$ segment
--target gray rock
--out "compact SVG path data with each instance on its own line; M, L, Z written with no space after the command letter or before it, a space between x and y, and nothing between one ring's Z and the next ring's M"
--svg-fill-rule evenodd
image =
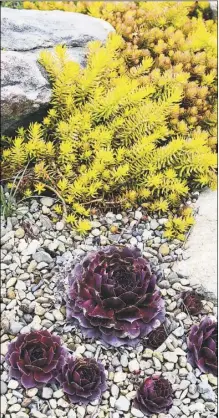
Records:
M44 262L49 264L50 263L54 260L52 258L47 252L43 251L38 251L40 252L36 252L33 256L33 258L37 263Z
M50 207L54 204L54 199L50 197L44 196L46 197L41 198L41 202L43 206Z
M114 30L110 24L100 19L94 18L87 15L76 13L67 13L60 11L47 11L1 8L2 14L2 24L1 28L2 36L2 41L1 45L2 49L2 94L1 119L2 133L11 133L19 126L24 125L28 125L29 121L35 119L41 119L48 105L51 98L51 88L45 71L37 62L40 51L47 49L51 49L58 44L66 45L68 49L69 57L81 65L85 64L85 48L88 42L94 40L98 40L105 41L108 33Z
M10 330L12 334L13 335L17 335L23 327L24 325L18 322L13 321L10 325Z
M217 10L218 10L217 6L217 2L216 0L214 1L210 1L209 0L211 11L212 9L213 17L216 21L217 17Z
M31 241L27 248L23 251L23 255L31 255L35 254L37 250L40 246L40 242L39 241L34 239L34 240Z

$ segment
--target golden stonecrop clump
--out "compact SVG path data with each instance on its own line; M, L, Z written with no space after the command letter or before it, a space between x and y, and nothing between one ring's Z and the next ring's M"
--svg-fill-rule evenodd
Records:
M149 57L153 58L153 64L148 75L148 82L159 83L161 78L169 78L169 71L173 70L178 78L182 72L187 75L187 81L184 86L184 96L180 106L175 106L168 120L169 127L175 132L190 132L196 125L208 130L215 126L217 91L217 24L212 19L205 20L203 16L211 17L209 2L202 1L198 2L190 1L156 1L134 2L99 2L95 1L83 2L39 1L41 2L24 2L23 6L27 8L37 8L41 10L51 10L55 9L83 13L108 21L125 40L124 57L129 67L134 69L141 63L144 58ZM216 144L216 135L212 131L210 144L214 149Z
M168 76L147 80L154 62L152 57L146 56L136 68L129 68L123 52L126 47L123 37L114 33L109 36L105 46L98 41L89 43L86 69L82 69L79 64L70 60L65 47L57 46L53 52L45 51L40 54L40 62L48 72L53 88L51 108L42 123L31 124L27 130L19 129L16 139L8 139L8 145L3 151L3 160L2 164L4 177L11 177L28 165L26 174L30 180L27 184L28 190L32 187L38 194L47 190L54 191L67 208L66 220L72 226L77 227L80 233L89 232L90 226L87 220L93 208L98 206L106 208L131 208L141 204L149 212L156 212L160 214L177 213L178 209L191 190L207 186L214 187L216 183L216 176L215 172L217 161L216 155L208 145L209 133L198 128L191 133L183 132L176 134L170 128L168 122L170 116L183 99L184 86L188 77L183 71L175 72L173 68L168 70Z

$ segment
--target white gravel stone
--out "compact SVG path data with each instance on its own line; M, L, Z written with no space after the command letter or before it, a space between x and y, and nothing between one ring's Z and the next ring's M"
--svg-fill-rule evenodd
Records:
M128 366L129 370L131 373L136 371L137 372L138 372L140 368L139 361L138 363L137 359L132 359L134 360L129 361Z
M130 402L126 397L122 395L123 396L121 396L117 399L115 403L115 407L116 409L121 411L128 412L130 407Z
M27 396L31 398L35 396L38 392L38 388L30 388L32 389L28 389L26 392Z
M181 390L185 390L190 384L191 383L187 380L183 380L180 382L179 389Z
M125 381L127 376L127 374L122 372L115 372L114 377L114 381L115 383L119 383Z
M152 231L147 230L145 229L142 236L143 241L146 241L151 239L152 235Z
M134 216L136 220L140 220L141 219L143 215L142 212L138 211L135 211L135 215Z
M68 413L67 418L77 418L76 415L75 411L72 409L70 409Z
M205 409L205 407L203 403L199 402L195 403L194 403L189 406L190 411L193 412L198 412L203 413Z
M40 242L38 240L34 239L35 240L32 240L28 246L22 253L27 256L27 255L31 255L35 254L37 250L40 246Z
M78 406L77 409L77 418L84 418L86 413L86 409L82 406Z
M111 393L114 398L117 399L119 395L119 389L117 385L113 384L111 387Z
M128 365L128 358L127 354L122 354L120 360L121 364L123 367L127 367Z
M42 392L42 398L44 399L48 399L52 398L53 394L53 390L49 387L43 387Z
M6 288L8 288L13 287L17 280L17 278L15 277L11 277L6 283Z
M101 231L97 228L96 228L91 231L91 232L93 236L98 237L100 234L101 236Z
M47 196L41 198L41 204L44 206L51 207L54 203L54 199L50 197L45 197Z
M56 230L58 231L62 231L64 228L64 222L62 221L60 221L56 223Z
M26 289L26 285L24 281L20 280L18 280L16 284L15 289L20 291L21 290L25 291Z
M179 327L173 331L173 334L177 337L182 337L184 334L184 328L181 326Z
M139 418L143 418L144 416L144 415L140 410L133 407L131 409L131 413L134 417Z
M11 389L15 390L19 386L19 382L13 379L11 379L8 384L8 388Z
M53 315L57 321L63 321L64 318L63 315L59 310L55 309L54 311L53 309Z
M64 393L62 389L60 389L54 392L53 393L53 397L58 399L64 396Z
M36 252L33 256L33 258L37 263L44 262L49 264L50 263L54 260L52 258L47 252L43 251L38 251L40 252Z
M5 415L7 410L8 405L6 396L2 395L0 399L1 411L2 415Z
M171 363L177 363L178 359L177 355L173 352L164 352L163 355L165 360L166 360Z

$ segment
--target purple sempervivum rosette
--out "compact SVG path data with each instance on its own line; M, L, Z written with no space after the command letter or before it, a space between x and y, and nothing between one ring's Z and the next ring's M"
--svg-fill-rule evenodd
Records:
M147 416L150 415L164 413L168 412L171 407L173 403L172 398L172 387L169 381L159 376L151 376L144 381L138 390L136 396L134 403L134 407L140 411Z
M198 367L202 372L207 373L211 373L217 377L218 367L217 359L218 357L218 336L217 323L215 319L210 317L204 317L201 321L199 325L192 325L187 341L188 349L188 359L193 367Z
M73 403L77 403L86 404L100 398L101 394L107 389L106 383L104 367L103 365L92 358L81 358L75 359L69 356L67 360L60 373L58 374L57 379L61 386L63 390L68 396L69 400Z
M156 275L152 274L149 262L148 260L141 258L141 253L137 248L119 247L112 246L97 252L90 253L81 263L76 265L73 271L70 273L69 280L70 287L67 304L67 318L78 322L85 336L89 338L97 338L108 344L117 347L126 344L134 346L137 344L140 338L145 336L164 321L165 315L164 302L159 291L155 289L156 281Z
M55 376L64 363L67 350L61 346L61 342L60 337L50 334L46 329L41 331L32 332L25 334L19 335L15 342L9 343L8 352L5 359L10 366L10 376L15 379L19 380L22 385L26 388L38 387L39 388L48 383L55 381Z
M190 315L197 315L202 312L203 306L200 295L199 295L194 291L187 291L182 293L182 299L184 307L184 309L188 311Z
M146 345L147 343L147 346L154 350L161 346L164 343L168 336L167 332L163 324L162 324L157 328L155 329L148 335Z

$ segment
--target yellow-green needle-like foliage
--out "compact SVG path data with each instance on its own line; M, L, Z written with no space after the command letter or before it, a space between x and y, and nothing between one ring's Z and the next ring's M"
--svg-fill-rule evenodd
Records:
M145 57L140 65L134 71L128 67L123 55L124 41L118 34L111 34L105 46L97 41L90 43L86 68L82 69L77 63L70 61L65 47L57 46L54 52L43 52L40 56L40 62L49 73L53 87L52 106L43 122L31 124L27 131L21 129L15 140L10 140L7 148L3 150L3 170L8 176L14 175L28 164L28 182L24 182L29 192L31 186L39 193L53 189L68 207L67 220L71 225L76 225L81 233L89 232L90 226L86 220L92 207L101 206L105 208L129 208L141 204L150 212L157 212L161 214L176 213L180 205L188 195L190 190L206 186L213 186L216 182L215 170L217 158L208 145L208 133L197 128L192 134L183 133L176 135L168 126L167 120L183 98L183 88L186 76L183 72L175 74L173 69L169 71L171 84L168 77L164 77L161 83L148 79L148 73L153 63L152 57ZM56 207L56 212L60 211L60 207Z
M135 70L145 57L150 57L154 60L147 78L149 82L161 84L163 79L168 78L172 82L170 72L174 71L175 76L185 81L183 88L183 99L180 105L175 107L168 117L168 126L176 133L184 133L192 131L194 127L199 126L203 129L212 129L216 124L215 108L217 97L217 23L209 19L210 15L209 2L202 1L198 2L192 1L146 1L142 2L126 1L101 1L75 2L47 1L29 2L25 1L22 5L26 8L37 8L41 10L62 10L88 14L108 21L125 40L124 57L129 67ZM215 132L211 131L211 137L208 144L214 149L217 141ZM206 21L203 16L209 18Z

